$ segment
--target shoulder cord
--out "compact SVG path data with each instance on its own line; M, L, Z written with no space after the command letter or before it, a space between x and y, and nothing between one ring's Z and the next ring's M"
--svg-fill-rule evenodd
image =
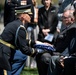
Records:
M17 41L18 35L20 28L23 28L25 31L26 34L26 29L23 25L20 25L17 29L15 37L15 44L17 48L18 46L17 45ZM28 35L26 35L26 36L27 36Z

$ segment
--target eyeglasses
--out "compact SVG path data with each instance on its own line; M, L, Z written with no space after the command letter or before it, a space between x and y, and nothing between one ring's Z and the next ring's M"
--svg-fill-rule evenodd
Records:
M71 17L69 16L67 17L63 16L62 17L63 19L67 19Z

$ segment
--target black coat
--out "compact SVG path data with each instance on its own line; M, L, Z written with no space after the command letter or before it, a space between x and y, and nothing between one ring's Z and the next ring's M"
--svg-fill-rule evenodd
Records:
M55 43L56 51L61 52L63 52L67 47L69 51L69 54L71 54L75 52L76 52L76 45L75 47L76 43L76 24L75 23L71 25L70 25L65 29L61 32L60 32L55 41Z
M15 45L15 35L16 35L16 31L17 31L17 29L20 25L23 25L22 22L18 19L10 23L9 22L5 28L2 34L1 34L1 39L15 46L17 49L21 50L22 53L26 54L26 55L29 55L29 56L32 55L32 52L33 52L31 47L29 47L29 41L26 39L26 32L25 32L25 29L22 28L19 30L18 37ZM0 50L4 51L5 54L7 54L7 56L6 57L9 57L5 59L7 60L8 63L9 58L12 57L10 60L11 62L12 58L14 58L12 57L13 56L16 49L13 49L6 46L6 45L0 43ZM8 70L11 68L9 66L5 68ZM2 63L1 63L1 58L0 58L0 67L1 67ZM5 64L7 66L7 63ZM0 53L3 54L1 52ZM17 46L16 45L17 45ZM5 61L6 62L6 61ZM4 63L4 62L3 62ZM9 65L9 64L8 64ZM8 68L8 69L7 69Z
M49 11L46 10L44 6L40 8L38 14L39 16L38 20L39 30L39 37L37 38L43 39L44 37L42 33L42 29L50 29L50 33L53 33L53 35L56 30L56 28L58 21L56 9L56 7L52 6L47 10ZM42 36L42 37L41 38L41 36Z
M10 22L14 21L15 19L15 8L17 5L16 1L15 3L14 1L16 0L11 0L10 4L8 1L9 0L5 0L4 9L4 25L5 27L7 23L8 24Z

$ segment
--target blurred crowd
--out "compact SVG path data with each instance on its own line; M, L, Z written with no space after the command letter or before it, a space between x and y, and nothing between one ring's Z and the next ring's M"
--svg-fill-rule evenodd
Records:
M4 9L4 11L1 11L0 14L0 22L3 22L5 29L1 35L1 39L12 44L16 45L17 49L14 50L16 51L10 54L12 54L10 60L11 58L10 64L11 62L11 67L12 67L10 71L7 70L7 75L20 75L20 74L22 70L25 66L28 66L32 68L37 68L38 70L38 74L41 75L75 75L76 73L76 0L58 0L58 2L57 7L54 3L53 0L41 0L41 5L38 6L37 1L38 0L5 0ZM22 33L18 35L18 29L15 36L16 40L14 38L15 42L16 43L9 41L12 39L11 37L15 35L12 33L14 33L17 28L15 27L16 29L14 29L12 25L16 24L22 25L25 27L25 31L27 35L26 37L27 41L24 40L22 39L26 39L24 37L23 31L20 32ZM47 46L49 46L54 48L55 49L54 51L50 50L48 50L48 47L46 49L41 47L45 44ZM33 46L33 44L40 45L41 45L40 48L37 48ZM0 68L1 72L0 74L3 75L2 70L4 69ZM31 5L31 12L29 10L29 5ZM30 42L31 40L36 42L30 44ZM23 43L24 44L28 46L29 47L27 47L21 44ZM1 44L5 44L3 43L0 41ZM25 9L27 11L24 11L24 7ZM25 44L24 41L25 41L27 43ZM27 44L28 39L29 41ZM9 38L11 39L9 40L8 40ZM5 36L7 35L8 37ZM32 14L30 13L32 12ZM9 34L10 32L10 36ZM25 7L26 6L28 7ZM25 15L26 14L28 15ZM18 20L20 21L17 21Z

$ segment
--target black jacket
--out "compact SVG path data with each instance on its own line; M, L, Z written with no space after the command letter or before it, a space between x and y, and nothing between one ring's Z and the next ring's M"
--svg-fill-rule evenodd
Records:
M4 25L5 27L7 23L8 24L10 22L11 22L15 20L15 8L17 5L16 1L15 3L14 1L16 0L11 0L11 2L8 2L8 0L5 0L4 9Z
M75 23L71 25L70 25L65 29L61 32L60 32L55 41L55 45L54 43L56 50L56 51L61 52L63 52L67 47L69 51L69 54L71 54L75 52L76 52L76 45L75 47L76 43L76 23Z
M46 10L44 6L40 8L38 13L39 17L38 19L39 31L40 31L39 34L42 34L42 29L50 29L50 33L54 33L56 30L56 28L58 21L56 9L56 7L52 6L47 10L49 11ZM41 39L40 35L39 38Z

